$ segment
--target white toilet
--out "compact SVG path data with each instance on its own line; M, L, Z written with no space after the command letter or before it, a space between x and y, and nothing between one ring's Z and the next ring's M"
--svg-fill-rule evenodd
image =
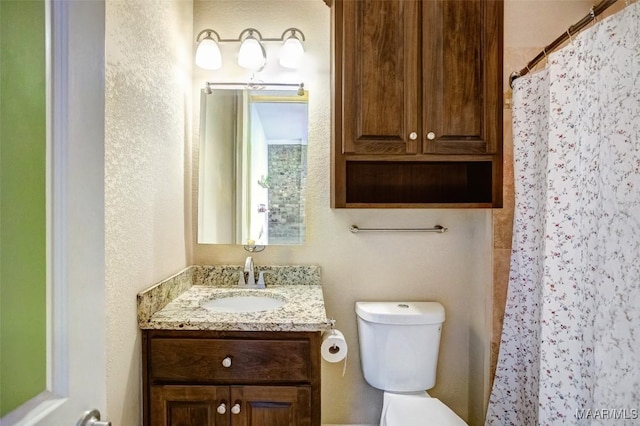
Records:
M436 302L356 302L356 307L361 363L365 379L372 386L384 391L384 402L379 426L466 426L466 423L444 404L436 398L431 398L426 391L432 388L435 384L441 329L445 316L443 305Z

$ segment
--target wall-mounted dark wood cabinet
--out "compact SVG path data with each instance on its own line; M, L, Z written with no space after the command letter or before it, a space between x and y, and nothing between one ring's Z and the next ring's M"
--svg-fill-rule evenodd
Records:
M502 54L503 2L495 0L432 0L428 1L396 0L381 1L369 0L335 0L332 5L333 83L332 207L502 207Z

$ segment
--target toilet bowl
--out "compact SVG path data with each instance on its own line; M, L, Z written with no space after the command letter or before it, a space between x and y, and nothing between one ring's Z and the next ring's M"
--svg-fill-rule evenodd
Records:
M444 319L444 307L436 302L357 302L356 307L361 365L365 380L372 386L384 391L384 401L379 426L466 426L465 422L440 400L430 397L426 391L435 385L436 371L441 330Z
M401 393L384 392L383 410L381 415L380 426L467 426L467 424L448 407L438 399L430 397L426 392L407 393L399 394Z

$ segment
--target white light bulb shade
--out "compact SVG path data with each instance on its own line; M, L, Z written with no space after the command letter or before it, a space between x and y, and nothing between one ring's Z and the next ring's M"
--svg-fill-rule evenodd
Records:
M260 42L252 36L248 36L241 44L238 54L238 64L242 67L254 71L259 71L266 65L266 54L264 49Z
M287 38L283 44L280 53L280 57L279 62L282 67L295 69L299 67L302 62L302 60L304 53L304 49L299 39L293 36Z
M216 70L221 68L222 64L221 53L218 44L211 37L207 37L199 42L196 52L195 58L195 62L198 67L209 70Z

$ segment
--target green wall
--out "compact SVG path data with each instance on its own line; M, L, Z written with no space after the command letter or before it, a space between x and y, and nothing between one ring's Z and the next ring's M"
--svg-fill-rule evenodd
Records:
M0 0L0 418L45 389L46 385L46 222L45 187L46 169L45 46L45 20L44 1L16 0Z

